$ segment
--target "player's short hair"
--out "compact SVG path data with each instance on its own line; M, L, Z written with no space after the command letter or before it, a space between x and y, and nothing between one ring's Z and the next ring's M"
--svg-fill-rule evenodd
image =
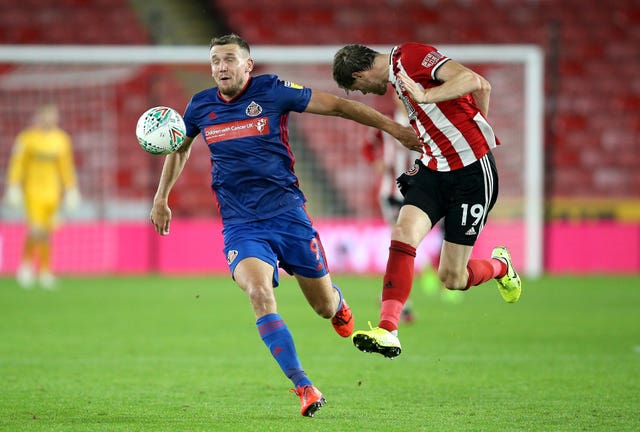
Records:
M380 53L366 46L359 44L351 44L345 46L335 53L333 63L333 78L340 88L347 90L352 86L355 80L353 73L372 69L375 57Z
M234 33L229 34L212 38L210 44L210 49L217 45L224 45L233 44L237 45L244 50L250 53L250 47L248 43L241 37Z

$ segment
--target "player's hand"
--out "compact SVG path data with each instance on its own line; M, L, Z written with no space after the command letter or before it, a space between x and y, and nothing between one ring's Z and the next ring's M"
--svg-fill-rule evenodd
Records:
M65 208L67 211L71 211L75 210L79 206L81 199L80 193L77 188L73 187L68 189L65 193L64 202Z
M400 126L398 133L394 137L405 147L416 152L423 153L423 145L416 134L413 128L409 126Z
M419 103L427 103L426 92L411 78L403 71L399 71L397 75L401 82L401 85L407 92L413 100Z
M9 185L6 191L5 200L8 206L14 208L20 208L23 203L23 196L21 188L19 185Z
M168 235L170 230L170 222L172 214L170 209L166 201L154 201L154 203L150 214L150 218L151 222L154 226L157 232L162 235Z

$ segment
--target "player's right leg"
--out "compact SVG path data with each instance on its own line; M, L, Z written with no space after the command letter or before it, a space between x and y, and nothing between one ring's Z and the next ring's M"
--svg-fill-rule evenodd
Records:
M432 227L429 218L424 211L413 205L404 205L401 210L396 224L393 228L386 270L383 281L382 300L379 325L366 330L360 330L353 333L352 340L356 348L364 352L375 352L389 358L397 357L401 352L400 342L397 336L398 324L402 315L403 307L408 299L412 288L416 252L416 248Z
M16 279L19 285L23 288L27 289L31 289L35 281L35 271L32 262L27 260L23 259L18 268L16 275Z
M229 266L234 279L238 285L248 296L256 318L256 326L263 342L283 372L292 381L296 394L300 395L301 415L312 416L325 402L324 397L313 385L302 366L298 356L292 334L284 320L278 313L274 291L274 287L278 285L277 256L265 239L271 235L270 230L248 230L241 227L225 228L225 250Z
M275 269L271 264L254 257L242 259L235 267L234 278L238 284L248 295L256 317L256 325L261 338L280 367L282 371L292 382L296 392L300 397L302 415L311 416L324 404L325 400L321 393L315 388L303 369L297 353L293 337L283 318L277 313L277 306L273 289L273 276Z

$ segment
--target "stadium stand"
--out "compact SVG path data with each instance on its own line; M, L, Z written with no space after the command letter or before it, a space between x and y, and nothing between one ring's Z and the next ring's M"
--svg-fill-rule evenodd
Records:
M305 0L294 2L283 0L257 0L248 8L239 8L233 0L210 1L225 13L229 28L244 35L254 44L340 44L356 42L368 44L393 44L410 39L435 44L539 44L546 51L547 123L547 194L555 196L600 196L637 197L640 190L640 176L635 168L640 162L640 142L637 138L640 131L640 83L636 75L640 67L640 26L640 2L629 0L585 3L577 0L524 2L511 0L479 1L460 0L443 2L410 0L377 1Z
M240 8L235 0L203 0L229 30L240 33L253 44L341 44L355 42L370 44L393 44L407 40L417 40L435 44L538 44L546 50L546 192L548 197L603 197L638 198L640 187L640 139L640 83L637 72L640 68L640 2L632 0L615 0L608 2L583 2L578 0L525 2L513 0L457 0L444 2L421 0L258 0ZM151 33L127 0L60 0L51 5L37 0L0 0L0 42L4 44L154 44ZM117 106L127 114L119 119L119 144L130 146L131 123L154 99L181 108L190 92L180 78L160 90L152 88L149 68L141 67L130 80L119 85ZM148 195L151 180L140 173L144 155L131 153L117 172L116 183L134 197ZM203 165L176 187L181 188L179 202L198 202L197 208L211 208L209 195L197 199L191 196L190 185L202 182L200 170L209 170ZM337 165L335 160L321 162L328 169ZM10 73L12 69L2 66L0 73Z

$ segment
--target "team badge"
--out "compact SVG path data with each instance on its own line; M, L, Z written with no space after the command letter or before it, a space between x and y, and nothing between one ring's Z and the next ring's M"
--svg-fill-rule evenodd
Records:
M248 106L245 111L247 116L253 117L257 116L261 114L263 110L261 106L255 102L253 100Z
M230 250L227 255L227 260L229 266L234 260L235 260L238 255L238 251L236 250Z
M405 172L404 174L408 176L412 176L418 173L419 167L419 165L414 163L413 167Z
M442 54L436 51L434 51L427 54L422 61L422 66L429 68L434 66L443 57Z

